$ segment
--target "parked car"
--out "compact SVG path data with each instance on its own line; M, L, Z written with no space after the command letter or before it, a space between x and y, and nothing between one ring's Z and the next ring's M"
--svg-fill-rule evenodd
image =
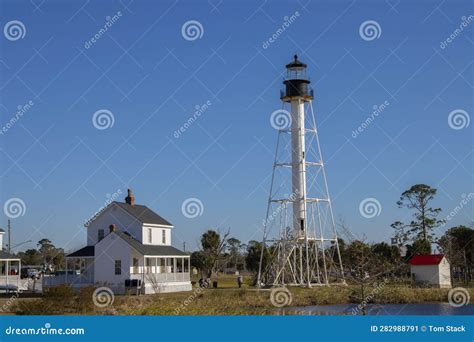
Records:
M35 279L39 279L40 277L40 271L36 269L32 268L28 268L30 269L27 269L27 277L30 278Z

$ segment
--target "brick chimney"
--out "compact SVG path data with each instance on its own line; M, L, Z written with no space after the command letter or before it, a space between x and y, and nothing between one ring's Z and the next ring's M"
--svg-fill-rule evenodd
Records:
M116 226L115 224L111 224L110 226L109 224L109 229L110 233L115 232L116 230Z
M131 189L128 189L128 194L126 198L125 197L125 202L130 205L134 205L135 201L135 197L134 197Z

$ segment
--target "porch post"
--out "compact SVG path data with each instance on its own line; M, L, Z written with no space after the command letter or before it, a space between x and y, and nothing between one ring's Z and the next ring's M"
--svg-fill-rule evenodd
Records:
M17 277L17 290L19 290L19 287L21 275L21 260L16 261L18 262Z
M7 258L6 263L6 291L8 294L9 290L9 286L8 288L9 280L9 261Z

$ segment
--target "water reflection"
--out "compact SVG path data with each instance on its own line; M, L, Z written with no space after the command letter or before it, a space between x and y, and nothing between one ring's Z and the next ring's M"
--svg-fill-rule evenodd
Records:
M471 304L460 307L453 307L447 303L431 303L429 304L370 304L366 306L366 314L369 315L474 315L474 304ZM362 311L357 304L340 304L336 305L307 306L301 307L288 307L277 310L276 314L281 315L363 315Z

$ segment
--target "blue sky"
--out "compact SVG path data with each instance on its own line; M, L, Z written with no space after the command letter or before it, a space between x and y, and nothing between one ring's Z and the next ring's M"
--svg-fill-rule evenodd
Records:
M21 104L34 103L0 138L0 204L17 197L25 203L23 215L13 219L13 245L32 239L17 250L26 249L45 236L68 251L86 244L84 222L99 209L112 194L132 188L139 203L147 205L175 224L174 245L195 248L200 235L208 228L231 229L232 235L244 241L262 238L259 228L265 213L277 133L270 124L270 114L281 107L279 95L284 67L296 52L307 65L316 95L314 105L336 219L343 219L357 235L366 235L369 241L389 240L392 221L408 218L395 204L401 192L416 183L425 183L440 189L435 204L443 209L442 217L458 206L464 195L473 192L473 123L466 125L473 112L473 17L473 4L469 1L228 1L99 1L0 1L0 26L18 20L24 25L23 35L13 37L4 32L0 39L0 126L5 127ZM359 205L365 198L376 198L382 206L378 216L368 219L359 213ZM198 198L203 204L202 216L185 218L180 207L187 198ZM113 114L113 126L102 130L93 126L93 114L104 108ZM453 225L472 223L473 204L469 202L440 232ZM356 139L351 135L371 114L373 105L390 104ZM193 114L197 105L211 104L177 139L174 134ZM182 26L193 19L203 27L198 37L183 38ZM362 39L359 28L365 21L376 21L379 35ZM115 14L117 20L90 46L85 46ZM462 123L453 129L447 118L453 110ZM294 19L280 35L275 33L293 14ZM7 216L2 211L0 226L6 228ZM275 34L277 38L264 48L264 43ZM455 34L464 21L463 30Z

